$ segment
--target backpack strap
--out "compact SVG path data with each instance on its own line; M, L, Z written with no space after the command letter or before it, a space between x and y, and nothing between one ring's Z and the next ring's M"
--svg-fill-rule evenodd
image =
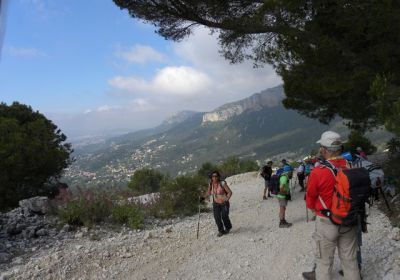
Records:
M318 196L319 200L324 208L324 209L328 210L327 206L326 205L321 196Z
M322 167L327 168L331 171L335 179L338 171L336 167L328 160L325 160L321 162L322 166ZM324 209L328 210L328 208L323 200L321 196L318 196L318 198L324 208Z
M336 177L338 170L329 160L324 160L322 163L323 166L328 168L332 173L334 177Z

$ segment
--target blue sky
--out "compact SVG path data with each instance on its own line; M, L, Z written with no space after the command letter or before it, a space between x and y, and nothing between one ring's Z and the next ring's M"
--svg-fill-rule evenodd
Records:
M16 101L29 105L43 113L52 120L68 135L75 137L87 134L106 133L110 131L131 131L154 126L161 122L164 118L180 110L209 111L225 103L243 98L256 92L279 84L280 80L271 68L253 69L251 62L232 66L218 55L218 48L215 38L209 35L207 30L199 28L194 35L180 43L166 41L155 33L152 26L132 19L126 12L121 10L110 0L61 1L55 0L10 0L8 4L5 34L0 63L0 101L8 103Z

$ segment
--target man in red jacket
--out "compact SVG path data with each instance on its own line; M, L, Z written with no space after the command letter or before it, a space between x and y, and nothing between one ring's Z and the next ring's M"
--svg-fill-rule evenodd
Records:
M308 183L306 197L306 207L316 214L315 230L313 237L316 243L315 257L316 263L316 270L312 272L307 272L303 273L303 277L307 279L330 280L331 276L335 250L337 246L343 270L345 279L360 280L360 274L357 262L357 227L350 227L338 226L334 224L325 216L321 212L321 210L330 208L332 203L332 198L334 193L335 177L331 169L324 165L320 165L311 172ZM320 146L320 153L323 159L329 162L337 168L348 168L347 160L340 156L342 143L341 137L338 133L331 131L326 131L321 135L321 139L317 142Z

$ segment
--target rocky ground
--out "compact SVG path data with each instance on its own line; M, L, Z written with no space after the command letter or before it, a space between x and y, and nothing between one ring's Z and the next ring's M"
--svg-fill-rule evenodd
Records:
M197 216L165 222L160 222L151 229L136 231L124 229L118 232L98 228L91 230L83 229L73 232L66 229L53 230L45 225L41 228L47 230L47 235L41 236L35 232L35 242L43 242L36 245L25 244L19 256L9 250L17 243L3 235L0 250L4 254L9 254L9 260L1 265L0 279L233 279L301 279L301 272L309 270L313 265L312 243L311 236L314 226L314 222L306 222L303 194L294 190L293 201L288 204L287 220L294 223L289 229L278 229L278 202L274 199L262 200L263 181L254 172L228 178L228 182L234 193L231 204L231 219L234 227L229 235L218 238L215 224L210 212L201 214L199 239L196 240ZM374 206L370 210L369 233L363 235L363 279L400 279L400 235L399 228L392 228L386 216ZM336 256L334 271L334 279L342 279L338 273L339 263Z

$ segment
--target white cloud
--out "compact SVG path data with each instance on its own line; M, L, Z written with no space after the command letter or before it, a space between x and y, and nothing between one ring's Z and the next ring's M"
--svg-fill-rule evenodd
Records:
M165 67L158 71L152 80L148 81L140 77L134 76L127 77L119 76L112 78L109 82L110 85L117 89L133 93L165 94L174 96L174 95L183 97L186 96L192 96L200 94L209 89L212 82L208 75L191 67L183 66L177 67Z
M227 101L246 97L253 93L275 86L282 83L281 79L269 64L262 68L253 68L253 61L244 61L243 63L233 64L223 58L219 52L219 47L216 34L210 35L208 30L204 28L198 28L193 36L182 42L174 45L174 49L177 55L193 65L194 68L206 73L213 78L215 89L214 91L220 95L220 99L223 103L224 98Z
M9 46L5 47L5 52L11 56L25 58L34 58L47 57L49 56L45 53L35 48L28 48L20 47Z
M167 56L162 54L151 56L152 48L135 48L125 51L119 51L115 55L129 62L144 63L151 61L168 61L168 66L153 71L149 78L146 76L152 68L145 68L144 76L125 74L127 68L119 69L120 73L109 79L108 83L111 88L110 100L109 104L118 103L120 107L114 107L110 105L88 110L89 114L81 114L85 117L78 118L78 125L72 121L65 124L68 129L76 135L93 131L104 131L112 129L123 129L134 130L152 127L160 123L169 115L183 110L210 111L226 103L239 100L252 94L280 84L281 80L270 66L254 69L251 61L233 65L224 59L218 52L219 48L215 35L209 35L206 29L198 29L194 34L186 40L172 45L172 55ZM138 70L131 64L132 70Z
M246 97L252 94L277 85L281 83L281 79L276 74L272 67L267 65L263 68L254 68L251 61L233 65L222 57L220 53L216 35L212 35L204 28L199 28L187 39L178 43L173 43L172 48L175 63L156 71L151 78L144 78L140 76L115 76L108 81L109 85L114 88L114 95L137 96L149 98L151 102L159 105L161 111L167 106L175 106L176 110L186 109L204 111L211 110L225 103L235 101ZM172 57L169 57L169 62L172 63ZM139 52L131 52L135 55Z
M138 44L127 50L118 50L115 52L115 56L120 58L131 63L135 63L144 64L151 61L158 62L162 62L166 61L166 60L165 56L161 53L152 48L153 47Z

